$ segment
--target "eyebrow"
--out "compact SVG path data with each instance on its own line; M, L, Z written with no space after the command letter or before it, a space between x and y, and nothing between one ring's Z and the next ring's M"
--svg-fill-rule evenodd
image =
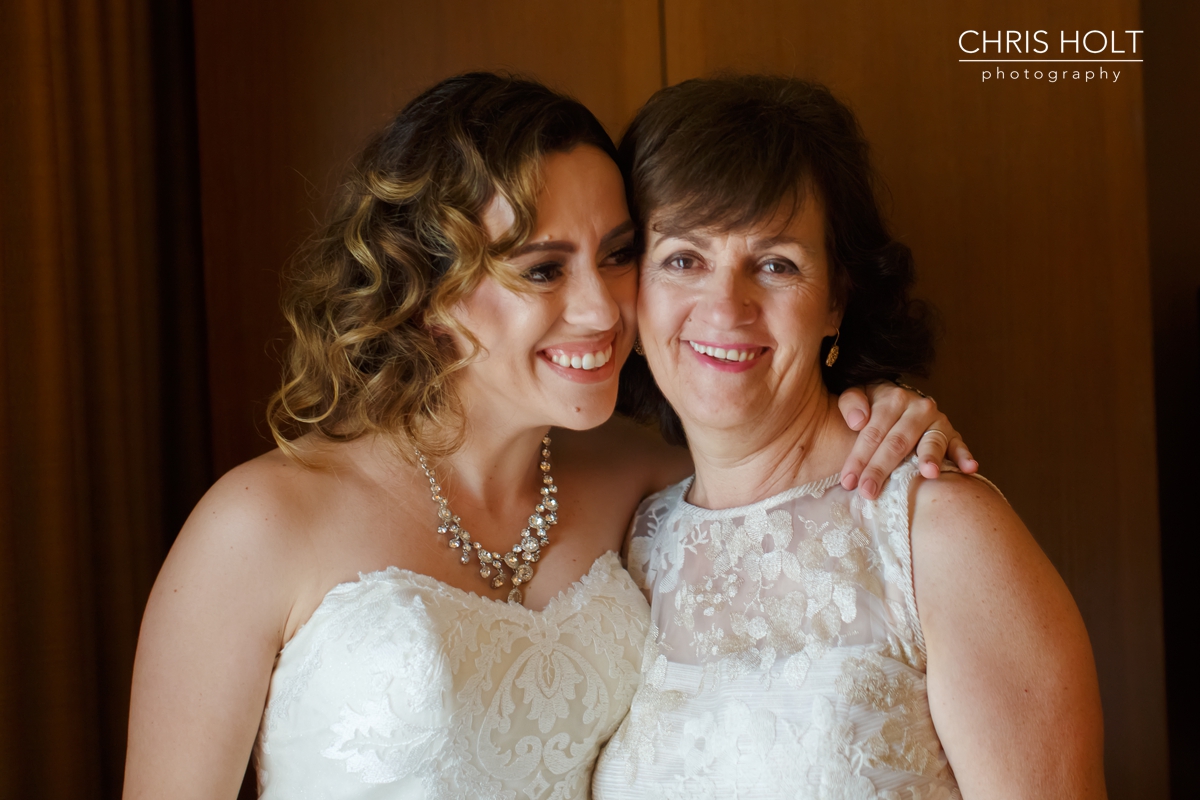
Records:
M770 248L782 244L794 245L809 254L813 254L815 250L813 247L795 238L783 234L771 237L758 238L753 240L756 246L766 248Z
M781 234L776 236L766 237L757 237L751 240L756 248L769 248L783 244L794 245L810 255L815 254L815 248L791 236ZM663 232L663 239L677 239L686 241L701 249L707 248L711 242L711 238L685 231L673 232Z
M560 240L547 241L527 243L515 249L508 254L507 258L515 258L535 252L556 252L575 253L578 248L574 243ZM634 231L634 225L632 220L628 219L603 236L600 241L601 250L621 236Z

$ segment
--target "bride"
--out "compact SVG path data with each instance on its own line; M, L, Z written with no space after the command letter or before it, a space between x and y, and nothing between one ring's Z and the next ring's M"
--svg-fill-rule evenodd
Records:
M293 279L283 306L295 334L271 418L279 448L225 474L194 510L163 566L146 609L135 663L125 797L234 797L253 749L263 797L585 797L598 750L619 726L637 686L649 619L647 602L615 556L639 500L689 472L687 454L613 414L621 366L635 343L639 236L630 218L611 140L587 109L534 83L480 73L445 80L411 102L365 150L350 176L343 200ZM889 385L873 390L874 409L857 390L843 400L847 418L871 428L844 472L885 476L928 426L943 433L922 439L921 458L938 464L949 441L964 464L967 450L932 404ZM893 440L910 444L871 453L894 422Z

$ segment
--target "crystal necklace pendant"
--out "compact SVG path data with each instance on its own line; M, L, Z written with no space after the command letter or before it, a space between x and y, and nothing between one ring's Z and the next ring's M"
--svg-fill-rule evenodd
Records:
M534 575L534 565L540 558L541 553L549 544L549 529L558 523L557 487L550 473L550 436L543 437L539 469L542 476L541 499L528 519L528 524L520 533L520 541L505 553L487 551L479 542L473 542L470 533L462 527L461 518L453 514L431 467L422 453L416 450L418 462L429 482L432 499L438 506L439 525L436 533L448 537L448 547L459 551L460 563L469 565L473 553L479 563L479 577L489 582L492 588L500 589L507 583L511 585L507 601L519 604L523 599L522 591L519 587L530 582Z

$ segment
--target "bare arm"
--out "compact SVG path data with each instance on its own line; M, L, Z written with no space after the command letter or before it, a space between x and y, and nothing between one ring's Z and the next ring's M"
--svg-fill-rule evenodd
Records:
M1102 720L1097 679L1087 632L1065 584L1015 513L999 495L981 482L950 474L937 482L925 481L917 491L912 534L914 571L918 609L928 651L928 695L934 723L966 800L985 798L1104 798L1105 794L1102 764Z
M124 798L236 798L263 711L270 676L291 604L289 566L292 562L276 505L255 481L254 465L246 465L224 477L201 501L183 528L156 581L143 619L134 669Z

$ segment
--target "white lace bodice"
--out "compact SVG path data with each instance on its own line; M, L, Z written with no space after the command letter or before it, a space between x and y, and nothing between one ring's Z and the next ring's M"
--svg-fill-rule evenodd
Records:
M925 689L925 650L914 597L909 537L909 496L917 469L915 459L896 469L876 502L841 489L835 476L741 508L712 511L686 503L690 480L648 498L638 510L630 542L629 571L650 595L652 626L643 663L643 678L629 715L602 755L593 783L595 798L811 798L815 800L923 800L960 797L931 720Z
M335 587L278 656L256 748L262 798L327 798L340 800L376 798L505 798L511 800L561 800L586 797L596 755L625 715L635 689L648 625L647 603L612 552L595 561L589 573L539 612L467 593L425 576L393 568Z

